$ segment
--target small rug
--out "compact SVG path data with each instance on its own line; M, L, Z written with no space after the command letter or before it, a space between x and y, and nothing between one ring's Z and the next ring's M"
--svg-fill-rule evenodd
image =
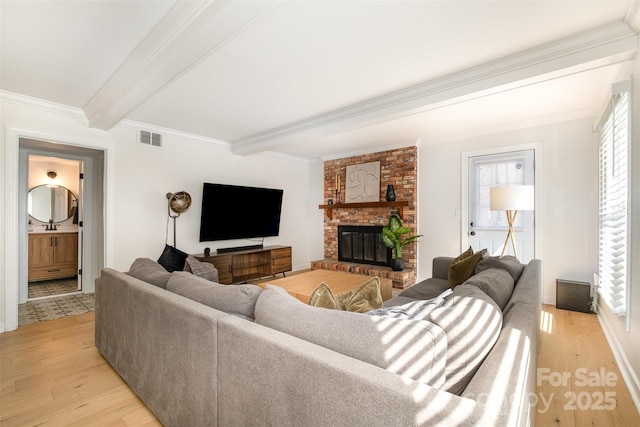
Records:
M95 310L95 294L75 294L54 298L32 301L18 305L19 315L19 326L23 326L41 321L57 319L62 317L81 314Z
M64 294L72 293L78 291L78 278L66 278L64 279L60 279L37 282L30 282L28 285L28 298L33 298Z

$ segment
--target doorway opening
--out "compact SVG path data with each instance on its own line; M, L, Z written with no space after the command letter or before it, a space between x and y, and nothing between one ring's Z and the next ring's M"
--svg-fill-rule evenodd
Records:
M84 199L82 182L84 166L81 160L35 154L28 154L28 172L27 176L28 186L27 204L28 222L28 288L27 297L28 301L45 299L82 292L82 212L82 203Z
M92 297L94 280L104 264L104 151L80 146L19 137L18 200L18 306L46 302L38 300L63 297L68 298Z

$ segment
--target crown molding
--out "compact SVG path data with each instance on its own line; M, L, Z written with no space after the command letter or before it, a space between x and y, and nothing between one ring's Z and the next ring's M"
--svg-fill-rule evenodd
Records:
M45 100L36 98L21 94L0 90L0 101L31 108L58 114L60 114L85 121L87 121L83 111L79 108L74 107Z
M637 49L638 37L623 21L601 27L447 76L422 83L343 108L256 134L233 142L233 153L244 155L268 149L276 144L323 133L341 131L387 121L516 88L630 59Z
M414 139L416 140L403 141L392 144L385 145L368 148L346 152L342 152L324 156L320 157L320 160L325 161L335 160L339 159L352 157L356 156L360 156L394 150L407 147L418 146L420 145L420 139Z
M155 125L131 120L124 120L116 125L116 127L137 130L135 131L144 130L149 131L185 141L200 143L210 145L208 146L215 145L229 149L231 146L230 142L214 138L212 138L200 135Z
M624 21L637 33L640 33L640 0L632 0L627 11Z
M287 161L297 162L305 164L311 164L318 159L311 159L303 157L287 154L282 153L274 151L265 151L260 153L261 154L275 159L279 159Z
M83 109L91 127L108 130L146 100L190 70L208 56L227 43L277 2L273 0L253 2L214 1L206 0L181 0L176 2L165 16L85 105Z
M2 90L0 90L0 101L48 112L63 115L82 120L88 125L87 120L82 109L32 97ZM124 120L116 126L119 128L138 130L142 129L151 131L182 140L193 142L204 143L209 145L213 144L230 149L231 145L228 141L207 137L177 130L140 122L129 120Z
M456 133L438 136L422 138L420 141L422 146L456 142L480 137L490 135L502 134L527 129L551 125L558 123L584 119L593 119L596 113L591 109L587 108L562 114L557 114L533 119L498 125Z

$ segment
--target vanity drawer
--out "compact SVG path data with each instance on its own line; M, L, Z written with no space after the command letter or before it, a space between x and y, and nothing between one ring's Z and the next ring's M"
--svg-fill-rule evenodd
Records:
M61 265L41 267L31 267L29 270L29 274L28 281L46 280L59 278L72 277L77 275L77 270L78 268L76 264L70 265Z

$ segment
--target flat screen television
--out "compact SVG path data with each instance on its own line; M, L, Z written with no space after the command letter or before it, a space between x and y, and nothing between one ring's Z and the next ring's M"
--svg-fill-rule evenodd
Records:
M200 242L252 238L262 238L279 235L283 190L220 184L204 183L203 189L200 234Z

